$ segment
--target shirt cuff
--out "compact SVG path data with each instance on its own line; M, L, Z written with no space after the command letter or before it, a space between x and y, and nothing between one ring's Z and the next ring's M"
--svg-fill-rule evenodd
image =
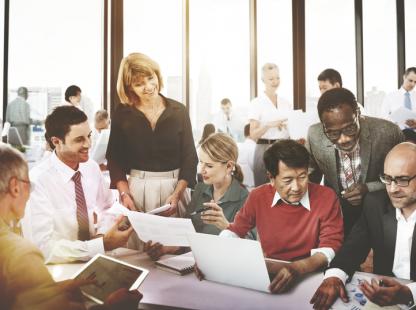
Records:
M407 284L406 287L407 285L410 290L412 294L414 304L415 302L416 304L416 282L414 282Z
M328 267L330 263L335 256L335 253L333 249L329 247L320 247L322 248L311 249L311 256L317 253L322 253L327 259L327 265Z
M91 258L97 254L105 254L104 246L103 237L99 237L101 238L97 238L86 241L87 247L88 252L91 257Z
M342 270L338 268L332 268L327 270L326 269L324 276L324 280L331 277L336 277L340 279L343 283L345 285L348 278L348 275Z
M221 237L235 238L239 238L239 236L235 233L230 230L226 229L222 231L219 235Z

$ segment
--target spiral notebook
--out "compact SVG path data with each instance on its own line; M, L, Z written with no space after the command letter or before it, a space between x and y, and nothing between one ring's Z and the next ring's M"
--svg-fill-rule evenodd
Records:
M180 275L184 275L192 272L194 268L195 262L192 252L189 252L184 254L163 259L156 261L156 267L162 270L163 270L175 273Z

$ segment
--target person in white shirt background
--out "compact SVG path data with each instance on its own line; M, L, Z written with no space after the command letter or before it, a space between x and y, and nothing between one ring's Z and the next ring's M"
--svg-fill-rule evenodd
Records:
M101 170L103 171L107 170L106 160L105 158L110 132L110 119L107 110L99 110L95 113L94 122L94 128L93 132L92 137L91 158L99 164Z
M390 120L390 115L397 110L402 107L410 110L411 111L416 112L416 92L414 89L416 85L416 67L408 67L403 76L403 82L401 87L397 90L386 95L383 102L382 107L382 112L381 117ZM401 128L406 137L406 140L416 143L416 134L414 131L416 128L416 119L409 119L403 124L398 124Z
M278 139L285 139L289 138L289 134L287 122L292 106L289 102L277 94L277 90L280 84L280 74L278 66L273 63L266 63L262 68L262 80L265 86L265 90L256 98L254 98L250 104L248 116L250 123L250 135L252 139L257 141L254 158L254 166L253 168L255 187L269 182L263 160L263 155L266 149Z
M81 88L75 85L71 85L66 89L65 94L65 100L67 103L72 105L83 111L87 116L88 120L88 121L91 125L94 119L94 109L93 104L89 99L84 96L82 96L82 93Z
M221 111L215 115L214 120L214 125L218 132L228 133L236 142L240 141L242 138L242 133L241 126L242 128L240 117L237 113L233 111L232 107L232 103L229 98L225 98L221 100Z
M404 142L395 146L387 155L384 164L384 172L380 177L381 181L385 184L387 193L383 191L372 192L367 195L364 201L363 213L346 240L344 244L331 262L325 273L324 280L310 301L314 309L329 309L339 296L346 303L348 298L345 286L347 278L352 276L366 257L371 247L374 251L374 273L378 275L393 276L404 279L416 280L416 241L414 237L414 231L416 220L416 145L408 142ZM401 304L411 307L414 303L416 296L416 282L405 285L389 277L375 276L370 283L366 281L360 285L360 289L370 301L382 306Z
M319 88L321 95L325 92L331 89L336 88L342 88L343 86L342 78L340 73L336 70L331 68L328 68L324 70L318 75L318 82ZM362 115L366 115L366 113L364 107L358 101L357 104L360 110L360 114Z
M256 146L256 141L250 137L250 125L246 124L244 127L244 134L245 138L244 142L237 143L239 152L238 160L237 161L241 168L243 172L244 177L243 184L250 189L254 187L254 176L253 172L254 158L254 154Z
M34 185L34 189L30 196L26 213L23 223L23 232L25 237L31 239L42 252L46 259L46 263L59 263L80 260L87 260L96 254L124 246L133 230L131 227L124 231L117 229L124 217L117 218L105 212L114 204L114 199L110 189L103 177L97 163L89 159L89 152L91 131L85 113L72 106L61 106L56 108L47 118L45 123L47 140L54 151L50 156L30 171L30 178Z

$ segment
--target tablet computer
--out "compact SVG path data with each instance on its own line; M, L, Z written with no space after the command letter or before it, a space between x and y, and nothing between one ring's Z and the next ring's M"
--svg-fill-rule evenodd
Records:
M103 304L105 299L113 292L121 288L126 288L130 290L134 290L138 288L148 274L148 270L101 254L97 254L80 269L73 277L75 279L92 279L96 280L96 284L86 285L80 288L83 294L92 300L100 304Z

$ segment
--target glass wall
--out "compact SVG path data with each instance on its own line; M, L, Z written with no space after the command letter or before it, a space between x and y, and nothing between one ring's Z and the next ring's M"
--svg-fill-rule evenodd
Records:
M379 116L381 111L381 104L386 93L390 92L397 89L397 36L396 13L396 0L365 0L363 3L363 25L364 75L365 109L370 115Z
M31 117L36 120L43 120L53 107L64 103L64 93L67 87L73 84L78 85L82 91L82 106L89 108L84 111L89 115L102 106L102 94L103 12L103 0L62 0L58 1L52 0L33 1L19 0L12 0L10 4L9 67L8 71L9 85L9 102L15 98L18 87L23 86L27 87L29 91L28 101L31 107Z
M306 63L306 111L316 111L316 105L320 95L317 77L324 69L331 68L337 70L341 75L343 82L343 87L347 88L356 94L356 64L355 39L354 0L305 0L305 45L306 49L305 53Z
M405 0L405 29L406 37L405 35L406 51L406 67L416 67L416 39L415 35L416 31L416 23L414 22L414 18L416 15L416 1L412 0Z
M264 64L270 62L278 65L280 72L280 85L277 93L288 100L293 104L293 64L292 14L292 4L291 0L263 0L257 2L257 39L258 93L262 92L264 88L261 78L261 69Z
M249 0L190 0L189 14L190 18L189 26L190 42L190 95L191 117L193 125L195 139L199 139L204 125L208 123L214 123L218 129L223 130L221 122L224 116L221 111L221 100L225 98L231 99L232 107L231 118L236 140L242 140L244 123L247 121L246 116L247 107L250 101L250 56L249 33Z
M164 95L182 102L182 18L182 0L124 0L124 54L125 56L133 52L138 52L146 54L157 62L160 66L165 86L162 92Z

